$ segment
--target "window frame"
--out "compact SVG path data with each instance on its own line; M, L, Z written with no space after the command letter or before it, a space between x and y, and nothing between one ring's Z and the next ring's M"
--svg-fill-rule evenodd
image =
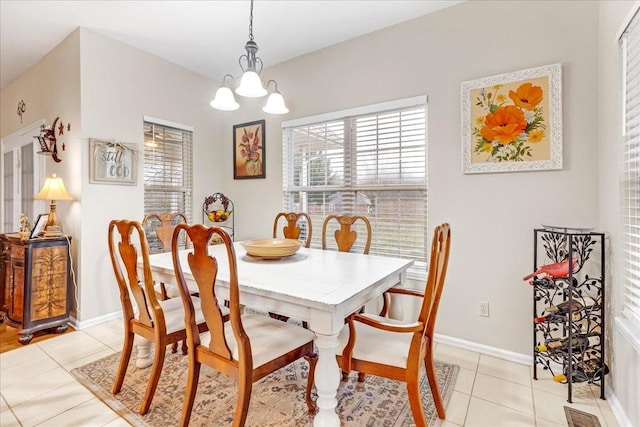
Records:
M622 127L621 131L622 149L620 172L621 251L622 265L620 269L623 292L621 315L615 319L619 330L640 353L640 90L640 3L632 9L618 38L620 45L620 56L622 69L621 78L622 84L621 99ZM633 69L628 68L629 63L633 63ZM629 51L630 46L633 50Z
M145 115L143 123L144 142L143 153L143 168L144 216L151 213L160 214L166 212L172 213L179 212L184 214L189 222L193 222L193 181L193 137L194 132L192 127L146 116ZM148 176L149 163L147 161L148 156L158 154L152 154L157 147L152 147L150 143L154 142L163 148L165 166L167 161L166 156L171 147L165 148L165 144L169 143L173 144L173 155L177 146L177 141L154 137L159 130L163 136L168 133L182 133L181 150L177 150L181 152L178 165L173 158L173 164L171 173L163 173L164 178L178 175L182 177L175 183L183 185L173 185L171 179L161 185L148 183L152 178ZM161 246L151 227L148 231L149 246L153 252ZM158 200L165 203L161 208L154 208L148 203L152 199L157 199L153 206L157 206ZM156 193L175 194L175 197L160 197ZM147 129L151 125L151 139Z
M399 191L405 191L414 207L424 203L423 208L415 209L421 247L415 255L403 253L402 244L397 243L397 253L389 253L391 246L382 239L394 232L376 233L376 224L383 227L386 223L381 212L383 208L375 204L373 216L365 213L372 223L373 233L372 245L370 253L375 255L380 248L380 255L395 256L411 259L415 262L409 273L413 278L422 279L426 277L429 248L427 242L429 237L427 220L428 206L428 99L425 95L365 106L286 121L282 122L283 150L283 209L287 211L308 211L308 205L298 209L293 200L297 193L313 194L316 186L320 194L325 194L322 202L323 210L314 216L312 247L320 247L322 224L320 219L331 213L350 215L364 213L355 211L361 204L358 200L360 193L369 194L371 200L380 201L377 196L381 194L396 194L399 200L405 200L399 195ZM398 171L397 181L391 184L375 183L357 183L356 179L359 175L356 165L360 163L364 152L362 139L355 141L355 129L362 126L357 120L374 121L373 148L367 148L376 163L386 152L381 142L384 138L382 126L377 123L381 118L398 114L397 129L402 129L410 121L401 116L410 112L418 117L421 135L417 144L419 150L423 150L424 158L419 171L424 175L412 183ZM292 154L295 142L294 130L307 129L335 124L339 127L342 121L341 135L335 141L341 140L343 153L331 159L344 163L337 167L345 175L340 183L324 183L320 185L296 185L291 182L295 179L294 162L299 156ZM352 211L337 212L325 209L329 204L326 193L336 193L340 191L340 199L345 195L351 202L339 202L343 210L343 204L349 205ZM403 144L413 139L400 135L394 147L394 142L389 143L391 152L397 152L395 161L401 165L405 165ZM385 174L384 166L375 168L374 177L378 179ZM418 164L421 154L414 154L410 158ZM376 248L376 234L382 234L378 243ZM322 153L325 157L329 157L326 149ZM359 235L365 230L356 230ZM421 108L425 112L415 113ZM309 148L307 153L316 150ZM410 230L407 225L406 232Z

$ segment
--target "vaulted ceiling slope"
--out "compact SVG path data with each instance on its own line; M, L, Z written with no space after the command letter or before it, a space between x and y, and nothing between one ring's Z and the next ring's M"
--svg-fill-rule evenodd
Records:
M239 71L238 58L244 51L244 44L248 40L250 1L229 1L52 1L0 0L0 88L3 88L27 70L78 27L83 27L142 50L203 75L220 81L226 73ZM457 4L462 2L452 0L434 1L377 0L369 1L310 0L298 1L254 0L253 33L265 67Z

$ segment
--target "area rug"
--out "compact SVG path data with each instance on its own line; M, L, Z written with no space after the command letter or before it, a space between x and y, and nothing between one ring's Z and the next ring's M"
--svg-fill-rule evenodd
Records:
M117 353L75 369L70 372L86 387L123 418L135 427L157 427L178 426L179 422L186 384L187 358L179 353L167 355L160 380L149 413L143 416L138 413L147 382L150 368L139 369L134 366L134 351L121 392L114 396L111 392L120 355ZM369 426L406 427L414 425L404 383L368 375L364 383L357 382L357 373L352 373L347 381L341 381L337 396L338 402L337 411L343 426ZM312 418L308 416L304 396L309 367L305 360L301 359L254 383L246 425L259 427L312 426ZM189 426L229 426L232 422L238 389L233 380L203 365L201 371L197 394ZM446 407L450 398L459 370L458 366L435 361L440 390ZM438 425L440 421L437 415L425 373L421 372L423 405L429 425Z

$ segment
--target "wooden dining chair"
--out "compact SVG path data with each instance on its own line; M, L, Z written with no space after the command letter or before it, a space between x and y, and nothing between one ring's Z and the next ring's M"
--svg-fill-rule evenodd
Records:
M123 347L112 393L116 394L121 391L134 344L134 336L138 335L154 344L155 350L149 378L139 413L143 415L148 412L161 374L167 345L186 339L187 334L185 329L183 304L180 298L161 300L157 298L149 262L149 250L144 230L139 222L127 220L111 220L108 229L108 246L113 269L119 290L123 313L124 327L124 338ZM192 301L194 323L198 331L205 332L207 328L200 306L200 300L193 296ZM142 280L138 274L138 257L142 258Z
M286 220L286 224L282 227L282 234L284 238L295 239L299 239L302 232L300 225L306 219L306 238L304 241L306 249L310 247L312 235L312 222L310 216L304 212L279 212L274 219L273 232L273 236L274 238L278 237L278 228L282 223L282 219Z
M358 235L356 231L351 228L356 228L358 221L363 223L365 228L366 233L365 238L360 240L359 245L363 247L362 254L368 254L370 249L371 244L372 234L370 222L367 217L360 215L341 215L329 214L323 222L322 237L322 249L325 250L329 248L329 244L327 240L327 232L330 228L330 224L334 221L338 223L339 228L334 231L335 244L339 252L351 252L355 244L358 240ZM365 308L363 307L358 311L362 312Z
M278 237L278 230L279 226L282 226L282 234L284 238L293 239L299 239L302 231L300 224L304 220L306 220L306 238L304 241L304 246L309 249L312 237L312 222L310 216L304 212L279 212L274 219L273 232L273 238ZM275 319L287 322L289 317L272 312L268 312L269 316ZM307 322L303 322L303 327L307 328ZM286 224L282 221L285 220Z
M235 250L231 239L223 229L216 227L207 228L200 224L191 225L179 224L174 231L172 247L172 258L181 297L184 305L187 333L189 369L180 425L188 426L196 394L201 365L205 364L236 380L238 387L238 398L232 425L236 427L245 425L249 407L253 381L254 382L302 357L306 358L310 365L306 396L307 407L310 413L315 413L315 408L310 395L317 356L314 351L314 332L292 324L278 321L260 314L242 314L240 304L240 294ZM192 244L187 256L188 267L199 290L203 311L209 331L202 334L197 325L197 312L184 275L177 244L180 233L184 233ZM230 320L225 322L220 308L217 278L220 269L228 269L229 275L228 285ZM210 255L208 243L213 235L219 235L226 248L226 256L215 258Z
M340 227L334 231L334 236L338 251L343 252L351 252L352 249L358 238L357 232L351 228L359 221L365 224L366 235L364 242L363 254L368 254L371 244L372 235L370 222L367 217L360 215L340 215L330 214L325 219L323 223L322 234L322 249L328 249L327 234L331 221L337 221Z
M166 212L162 213L152 213L145 215L142 222L142 226L148 234L150 230L154 232L161 247L150 248L150 253L170 252L171 248L171 240L175 226L179 223L187 223L188 221L184 214L179 212L173 213ZM161 299L167 299L170 297L175 297L179 295L177 287L172 287L170 291L167 290L167 285L159 282L157 291L160 295Z
M433 336L438 308L447 270L450 247L450 226L446 223L435 227L430 257L429 272L424 291L395 288L389 289L388 293L414 296L422 299L421 306L416 322L406 324L396 320L376 315L359 313L349 316L347 324L339 336L340 344L337 356L338 363L344 374L354 370L362 374L371 374L405 382L414 419L417 427L426 427L427 423L421 403L420 390L420 366L423 362L439 418L445 419L445 411L436 376L433 352Z

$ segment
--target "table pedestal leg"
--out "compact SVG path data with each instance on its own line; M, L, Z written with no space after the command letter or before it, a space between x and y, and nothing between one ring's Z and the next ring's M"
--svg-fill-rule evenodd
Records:
M145 368L151 366L153 362L153 356L151 350L151 341L148 340L139 336L136 336L137 356L135 364L137 368Z
M316 366L315 379L315 383L317 390L318 398L316 402L319 410L314 418L313 427L319 427L331 426L340 427L340 422L339 418L335 410L337 403L336 395L340 382L340 372L335 356L338 343L338 334L330 335L324 335L316 334L317 337L315 341L318 352L318 362Z

